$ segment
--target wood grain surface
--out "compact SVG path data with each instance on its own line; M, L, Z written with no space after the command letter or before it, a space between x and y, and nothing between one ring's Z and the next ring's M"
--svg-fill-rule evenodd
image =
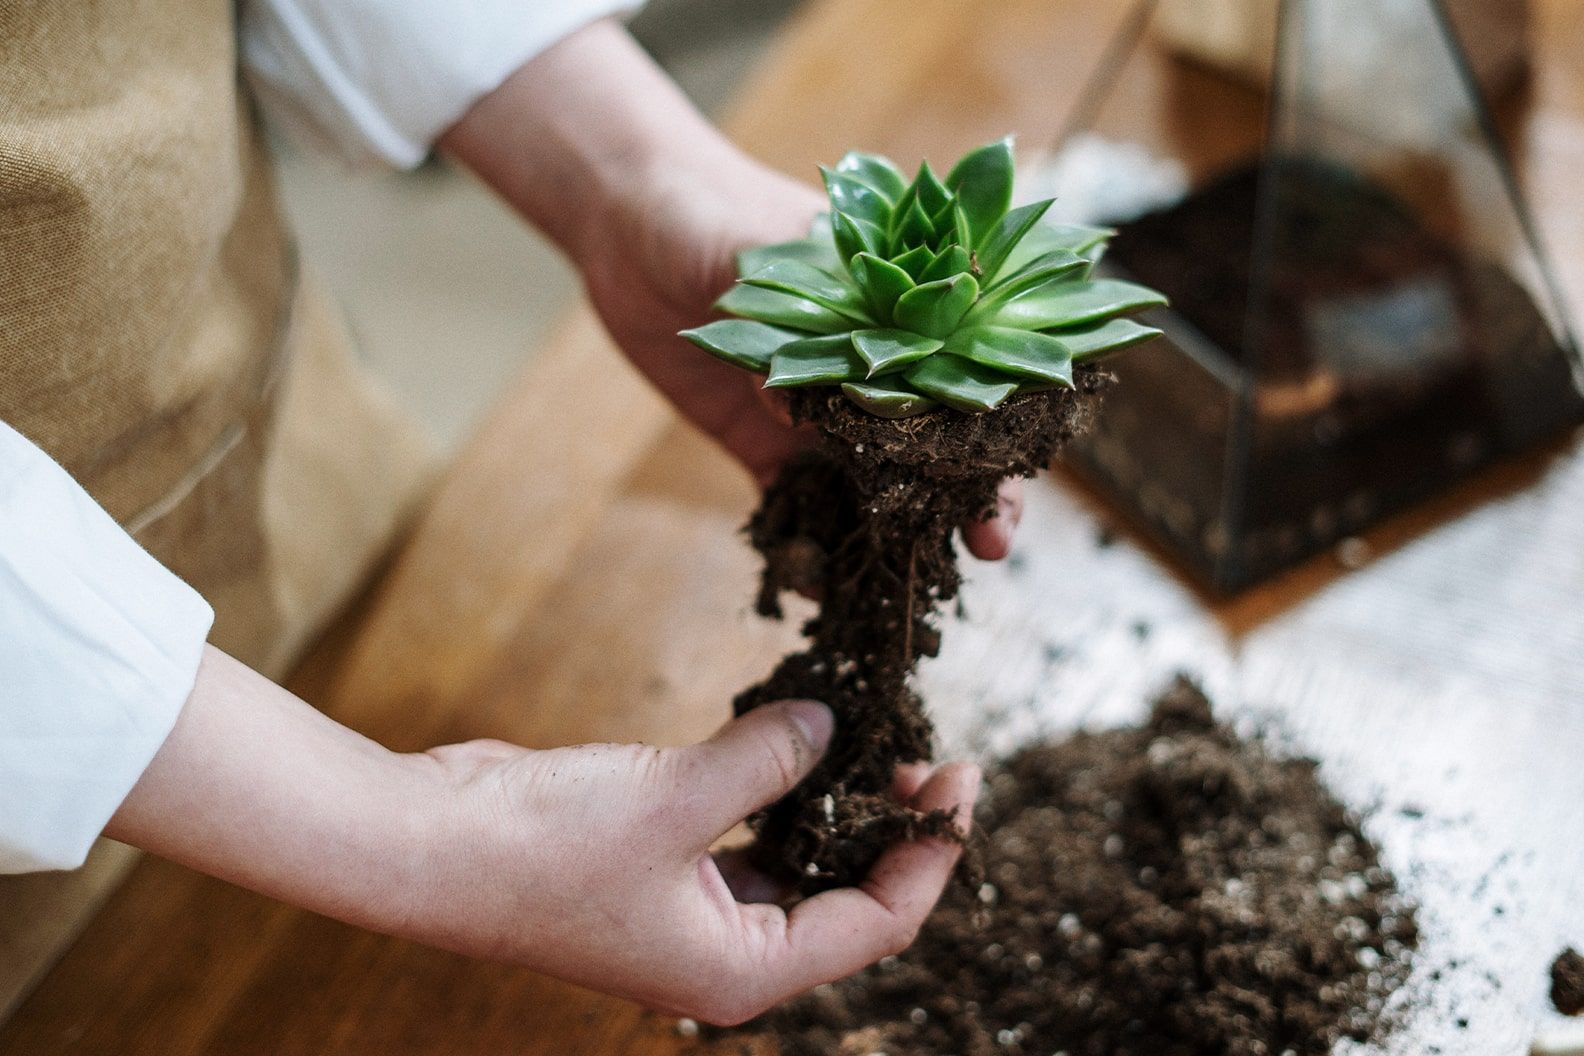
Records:
M1489 476L1371 535L1376 560L1358 572L1321 559L1231 603L1206 604L1135 540L1102 538L1106 515L1069 481L1037 486L1013 562L974 570L966 621L947 628L945 655L922 674L950 747L992 753L1030 735L1134 716L1147 693L1178 667L1195 671L1248 721L1275 722L1356 803L1375 803L1390 857L1427 898L1435 964L1461 959L1477 968L1427 996L1399 1050L1517 1055L1540 1008L1540 963L1564 936L1584 944L1584 776L1584 453L1577 442ZM737 531L754 498L744 477L626 372L585 309L577 312L500 403L387 573L300 671L292 687L336 717L398 749L487 734L535 746L604 739L680 743L705 735L727 716L729 699L792 643L792 630L751 617L754 564ZM60 1054L652 1054L678 1051L674 1025L627 1005L516 969L468 961L301 913L155 859L143 859L64 959L0 1031L0 1056ZM1016 130L1027 147L1047 146L1125 6L1106 0L863 0L815 0L791 25L727 122L734 136L764 159L801 175L855 145L889 152L906 165ZM1584 167L1584 5L1555 0L1538 5L1539 78L1515 147L1574 302L1584 304L1584 225L1575 190ZM616 380L599 405L566 405L558 379L596 370Z

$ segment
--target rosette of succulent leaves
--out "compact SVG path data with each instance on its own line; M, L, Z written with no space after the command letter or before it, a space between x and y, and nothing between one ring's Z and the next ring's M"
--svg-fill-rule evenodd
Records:
M1092 274L1112 230L1042 222L1052 199L1012 208L1014 162L1010 139L971 151L941 180L925 162L910 184L887 158L851 152L833 169L822 169L831 207L808 239L750 249L739 256L740 281L715 304L727 318L682 333L694 344L729 363L766 375L765 387L836 386L854 403L874 415L898 419L946 407L969 413L989 412L1017 393L1072 386L1074 365L1155 337L1160 331L1125 318L1128 313L1166 303L1163 295L1140 285Z

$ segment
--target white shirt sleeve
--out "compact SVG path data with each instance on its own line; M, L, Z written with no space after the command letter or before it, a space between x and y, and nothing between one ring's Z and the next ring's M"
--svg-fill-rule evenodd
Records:
M206 601L141 548L55 461L0 421L0 873L75 868L163 743L192 689L213 614Z
M440 134L526 61L570 33L594 21L641 6L638 0L244 0L240 16L241 56L251 85L270 123L293 138L319 149L328 149L356 163L378 161L405 168L421 163Z

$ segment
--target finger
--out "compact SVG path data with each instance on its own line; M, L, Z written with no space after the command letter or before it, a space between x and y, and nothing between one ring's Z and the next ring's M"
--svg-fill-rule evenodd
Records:
M893 774L891 796L901 802L908 802L914 799L933 773L933 769L929 764L920 762L903 764L897 766Z
M715 852L712 856L721 875L736 901L748 903L780 903L793 893L793 888L752 865L744 848L734 848ZM891 795L900 802L912 801L933 773L932 768L927 763L910 763L897 766L893 776Z
M809 701L791 701L763 705L728 723L707 742L678 750L676 758L681 780L695 793L698 812L696 835L710 843L749 814L781 798L811 771L828 746L834 727L834 718L826 705Z
M779 424L789 428L794 426L789 397L785 392L779 389L771 389L760 386L755 389L757 397L773 419Z
M961 852L961 844L943 838L929 837L892 846L881 858L861 887L828 891L797 905L785 918L784 936L769 938L770 947L763 961L768 1003L848 975L885 956L897 953L908 947L938 899ZM949 764L940 768L920 790L912 805L921 811L944 810L953 812L958 830L966 837L981 779L978 768L969 764ZM774 908L746 906L740 908L747 926L763 929L774 923Z
M1010 552L1015 530L1022 517L1024 501L1022 480L1008 479L1001 482L994 508L990 517L984 520L971 522L963 527L964 541L971 554L983 560L999 560L1005 558Z
M817 435L807 427L791 427L784 403L780 404L778 417L775 405L765 401L777 399L778 393L765 397L765 391L756 387L749 401L771 407L771 411L762 414L763 406L754 406L754 413L742 413L716 430L717 437L725 447L739 458L762 490L769 488L787 461L813 446Z

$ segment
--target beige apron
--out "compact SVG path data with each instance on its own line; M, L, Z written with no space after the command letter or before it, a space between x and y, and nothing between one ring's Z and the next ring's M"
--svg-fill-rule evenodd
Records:
M154 555L203 594L217 610L211 642L274 677L283 673L316 628L355 590L413 505L429 466L420 435L370 387L353 363L345 330L325 301L300 281L292 245L282 225L265 152L238 79L233 11L229 0L0 0L0 418L54 456ZM100 848L90 869L74 877L29 877L0 883L0 1015L125 862L113 848Z

